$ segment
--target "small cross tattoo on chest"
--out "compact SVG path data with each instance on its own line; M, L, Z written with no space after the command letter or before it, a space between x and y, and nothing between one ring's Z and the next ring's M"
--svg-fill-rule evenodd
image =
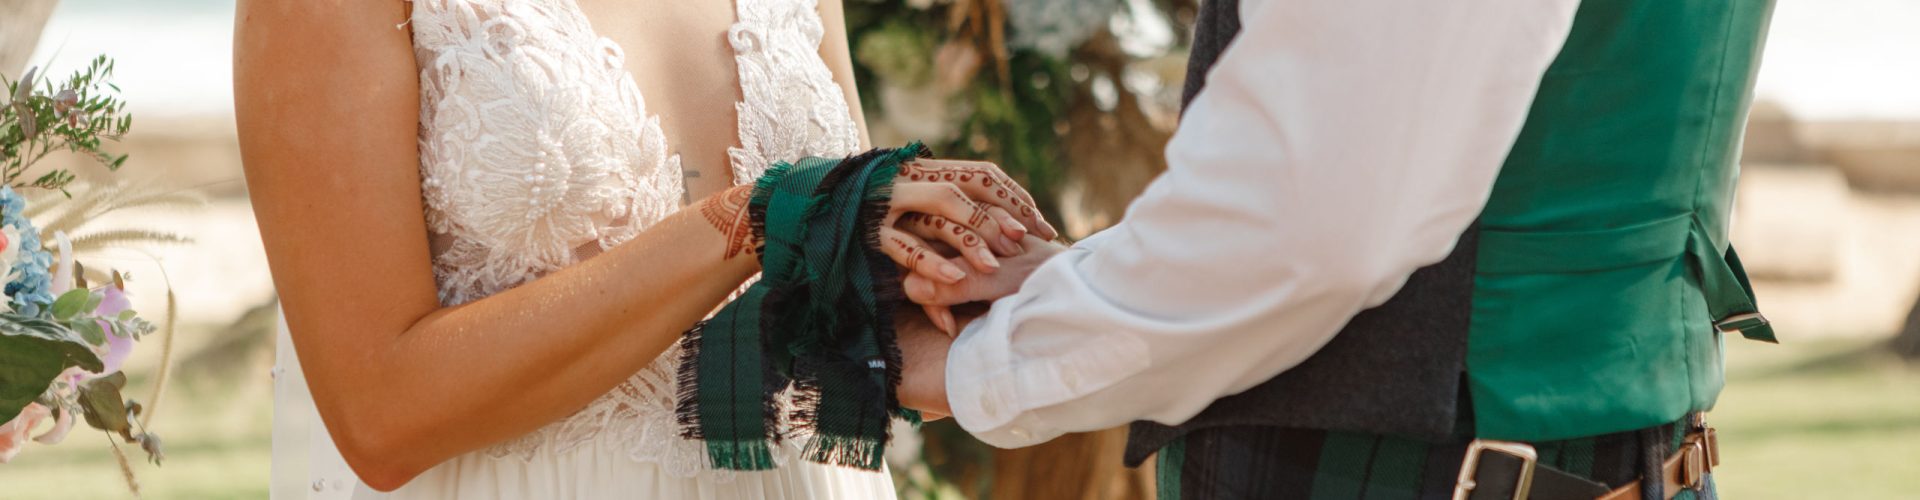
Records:
M690 181L701 176L700 172L696 170L683 170L683 206L690 205L693 203L691 191Z

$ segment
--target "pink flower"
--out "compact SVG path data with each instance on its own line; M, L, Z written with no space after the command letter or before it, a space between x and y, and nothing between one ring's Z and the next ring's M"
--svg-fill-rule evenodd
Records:
M104 370L101 375L111 374L119 370L132 352L135 341L130 337L112 333L110 325L104 321L97 321L104 330L108 330L107 339L107 351L103 357ZM110 285L103 288L103 299L93 314L99 317L113 317L131 308L131 304L123 289Z
M113 374L121 369L126 359L131 355L134 345L134 340L129 337L109 332L106 334L107 340L107 351L102 358L104 366L101 376ZM109 328L105 321L99 321L103 329Z
M101 317L113 317L131 308L131 303L125 291L116 286L106 286L102 291L103 297L94 314Z
M55 411L55 423L53 428L42 434L34 438L35 441L45 444L59 444L72 428L75 420L73 413L63 408Z
M32 429L51 414L50 410L37 403L29 403L18 416L0 427L0 463L8 463L24 446Z
M56 382L52 387L52 393L53 397L64 400L72 398L82 383L97 377L81 368L76 366L68 368L55 378ZM71 429L75 421L73 412L62 409L54 409L55 419L54 427L46 432L34 438L35 441L46 444L57 444L61 442ZM61 380L66 383L60 385Z

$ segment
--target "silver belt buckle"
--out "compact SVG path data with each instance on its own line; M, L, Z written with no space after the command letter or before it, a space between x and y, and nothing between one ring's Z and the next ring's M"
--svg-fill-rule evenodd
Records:
M1531 484L1538 458L1538 454L1534 447L1526 443L1507 441L1477 439L1469 443L1453 494L1453 500L1467 500L1472 490L1478 486L1474 479L1479 465L1481 455L1489 451L1501 453L1516 457L1522 461L1521 470L1514 492L1514 500L1526 500L1530 492Z

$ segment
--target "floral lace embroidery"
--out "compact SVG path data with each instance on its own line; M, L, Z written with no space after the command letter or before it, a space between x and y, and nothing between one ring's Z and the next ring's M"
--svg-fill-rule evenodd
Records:
M816 9L816 0L736 0L738 21L729 31L728 39L735 52L743 100L736 105L741 146L728 149L735 180L757 179L773 162L796 160L806 156L855 154L860 146L858 133L843 93L817 51L825 31Z
M658 118L649 115L619 46L597 34L572 0L416 0L412 23L422 93L419 140L426 215L434 245L434 271L443 305L462 304L517 286L618 245L678 209L683 186L678 155L669 155ZM751 182L773 162L810 155L849 154L859 148L857 132L843 94L817 52L823 31L813 0L737 0L738 21L730 30L744 98L738 103L740 147L728 150L736 183ZM531 459L543 451L562 451L592 440L620 442L632 460L657 463L673 476L730 473L707 470L704 445L678 437L674 419L676 347L576 414L483 451L489 457ZM776 459L783 462L793 453L791 444Z

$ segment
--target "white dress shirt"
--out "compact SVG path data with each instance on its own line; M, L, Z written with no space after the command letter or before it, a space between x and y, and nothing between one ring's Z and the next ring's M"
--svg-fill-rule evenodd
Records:
M1043 264L1015 294L996 301L988 314L966 327L951 348L946 383L953 415L962 427L993 446L1014 447L1040 443L1063 433L1103 429L1139 419L1177 425L1221 397L1249 389L1310 357L1358 312L1388 300L1416 268L1442 260L1485 204L1497 174L1524 121L1540 79L1569 32L1578 0L1241 0L1242 31L1210 71L1207 86L1191 103L1166 152L1169 169L1146 189L1121 222Z

